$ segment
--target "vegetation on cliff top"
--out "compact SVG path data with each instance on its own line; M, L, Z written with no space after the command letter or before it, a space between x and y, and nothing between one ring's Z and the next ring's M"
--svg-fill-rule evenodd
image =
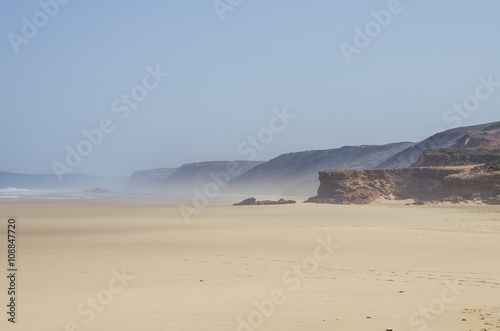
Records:
M445 154L452 156L459 155L487 155L498 154L500 157L500 149L489 149L485 148L475 149L455 149L445 148L441 149L433 150L428 150L422 153L430 155Z
M500 158L494 161L490 162L489 162L481 166L475 167L474 170L491 172L494 171L500 171Z

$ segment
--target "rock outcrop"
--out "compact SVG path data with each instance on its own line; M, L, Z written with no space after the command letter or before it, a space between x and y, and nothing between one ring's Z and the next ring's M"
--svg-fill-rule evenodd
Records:
M233 204L233 206L238 206L259 205L279 205L290 204L294 204L297 202L294 200L286 200L282 198L276 201L268 200L258 201L254 198L249 198L237 203Z
M87 190L83 192L88 193L100 195L110 195L114 193L110 191L105 189L102 189L98 187L91 190Z
M462 169L442 167L405 168L397 169L376 169L360 171L356 170L324 171L319 173L320 185L317 196L309 199L308 202L342 204L366 204L374 201L382 197L386 199L413 199L417 201L446 201L457 202L471 200L480 200L484 202L493 204L500 200L500 171L495 170L495 166L488 165L482 168Z

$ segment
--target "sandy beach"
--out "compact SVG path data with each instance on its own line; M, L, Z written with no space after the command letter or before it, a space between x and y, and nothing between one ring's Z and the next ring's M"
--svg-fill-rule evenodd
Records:
M0 323L2 330L64 331L69 330L243 330L458 330L500 330L500 206L472 205L406 205L402 203L382 203L365 206L322 205L298 203L294 205L231 207L232 200L214 202L192 219L189 225L184 224L177 204L117 202L104 200L50 199L2 199L0 203L2 213L0 263L3 274L7 271L7 253L6 234L8 217L17 217L18 264L17 285L18 295L16 325L9 324L5 312ZM4 275L0 284L2 307L6 311L8 280Z

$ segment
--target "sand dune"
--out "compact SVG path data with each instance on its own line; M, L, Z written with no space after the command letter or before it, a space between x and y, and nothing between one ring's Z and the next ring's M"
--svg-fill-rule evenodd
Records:
M305 204L231 207L232 201L213 203L186 226L183 221L177 205L86 200L40 200L0 199L2 213L0 265L6 271L6 252L5 237L7 216L17 216L19 226L19 289L17 326L7 325L5 314L0 323L2 329L33 330L246 330L500 330L500 206L466 205L407 206L400 203L351 206ZM0 281L0 293L5 293L7 279Z

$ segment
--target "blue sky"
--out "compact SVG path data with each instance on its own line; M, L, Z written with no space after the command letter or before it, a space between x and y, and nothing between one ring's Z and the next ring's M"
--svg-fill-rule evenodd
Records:
M64 165L68 146L74 149L85 137L81 131L97 129L102 119L110 119L115 127L71 171L101 175L129 175L133 170L178 166L184 163L212 160L246 159L238 150L239 145L268 126L274 109L286 109L297 117L258 152L255 159L266 160L286 152L340 147L344 145L377 144L424 139L436 131L460 125L471 125L499 120L500 90L492 92L473 112L444 116L445 111L474 93L480 75L500 82L500 45L498 41L500 2L494 0L464 1L405 0L399 2L399 13L391 15L391 19L348 63L340 47L342 42L354 45L355 27L362 29L374 19L371 13L387 9L391 1L309 1L287 0L219 1L227 6L233 2L232 11L225 11L221 20L211 0L89 1L68 0L44 23L41 4L37 1L3 1L0 5L1 98L3 102L0 117L0 171L36 173L52 173L54 161ZM112 110L112 102L142 83L148 67L170 73L122 120ZM9 37L13 33L23 38L23 16L32 24L35 18L42 20L36 34L17 46L17 54ZM56 0L41 0L45 4L54 4Z

